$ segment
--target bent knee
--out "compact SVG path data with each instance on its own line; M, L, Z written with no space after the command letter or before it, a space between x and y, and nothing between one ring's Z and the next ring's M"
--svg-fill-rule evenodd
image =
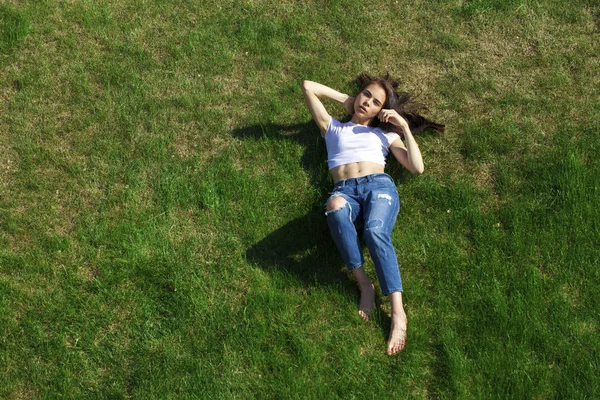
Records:
M338 196L331 198L327 203L326 208L327 212L337 210L343 208L347 203L347 202L344 198L340 196Z

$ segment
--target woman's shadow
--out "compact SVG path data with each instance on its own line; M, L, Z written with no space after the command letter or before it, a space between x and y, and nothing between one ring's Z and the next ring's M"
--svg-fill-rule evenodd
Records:
M326 161L327 156L323 139L319 137L319 132L314 123L310 122L291 125L268 124L235 129L231 135L246 140L272 140L293 141L302 145L305 150L300 163L308 175L311 185L322 195L307 214L291 221L271 233L246 251L246 257L249 262L266 270L282 270L294 276L307 284L315 283L341 285L350 290L351 282L343 271L343 264L329 233L324 214L324 204L332 185L327 168Z
M301 144L305 149L301 162L310 179L310 183L323 195L310 211L304 216L291 221L271 233L263 239L249 247L246 253L246 258L251 264L256 265L268 271L279 270L290 274L308 285L318 284L334 286L340 290L355 295L358 303L360 293L357 285L350 278L329 232L324 213L324 205L333 184L326 163L327 155L324 142L314 122L310 122L290 125L275 124L271 123L236 129L232 132L232 136L246 140L262 140L266 139L289 140ZM382 313L375 319L386 335L391 322L388 316ZM406 174L401 168L393 166L386 171L397 181L402 181Z

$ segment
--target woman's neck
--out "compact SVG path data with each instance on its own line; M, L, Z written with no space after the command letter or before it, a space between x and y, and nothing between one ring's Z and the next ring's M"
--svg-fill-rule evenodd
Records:
M360 125L369 126L372 121L372 117L371 119L361 119L358 115L354 114L352 117L351 122L356 123L354 124Z

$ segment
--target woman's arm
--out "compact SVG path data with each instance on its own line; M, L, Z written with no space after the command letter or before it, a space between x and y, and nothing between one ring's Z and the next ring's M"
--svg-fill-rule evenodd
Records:
M391 145L390 148L393 154L400 164L401 164L413 174L422 174L424 171L424 166L420 150L409 129L404 131L404 135L406 142L406 147L400 138L396 139Z
M351 98L347 95L330 88L324 85L311 81L305 80L302 85L302 89L307 106L314 120L319 128L322 132L326 131L330 121L330 116L320 100L320 98L325 98L335 100L343 104L348 112L347 104Z
M400 164L401 164L410 171L415 174L420 174L424 172L424 166L422 156L419 148L409 128L407 121L403 118L394 110L382 110L378 116L381 121L391 123L402 128L406 144L406 146L399 137L391 144L390 149Z

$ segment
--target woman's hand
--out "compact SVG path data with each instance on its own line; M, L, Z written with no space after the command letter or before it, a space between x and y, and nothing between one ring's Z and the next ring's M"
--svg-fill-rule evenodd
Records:
M397 126L401 127L404 129L409 129L409 125L407 121L394 110L392 109L383 109L379 112L378 117L381 122L390 123Z
M353 97L349 96L343 103L344 108L346 112L350 115L353 115L354 113L354 102L355 104L356 97Z

